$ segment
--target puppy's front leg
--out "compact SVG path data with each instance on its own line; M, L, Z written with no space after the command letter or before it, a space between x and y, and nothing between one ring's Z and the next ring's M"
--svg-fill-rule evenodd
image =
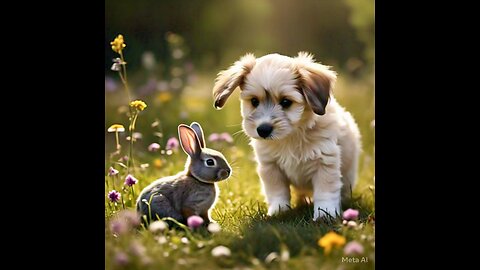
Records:
M340 213L341 189L342 186L340 169L335 166L327 165L322 165L318 172L314 175L312 180L313 188L314 211L313 216L313 220L316 221L319 217L323 217L327 213L333 217Z
M268 215L273 215L281 211L286 210L290 208L290 190L289 183L286 176L284 174L278 167L275 163L266 163L264 164L259 164L258 169L258 173L262 181L264 193L268 204Z

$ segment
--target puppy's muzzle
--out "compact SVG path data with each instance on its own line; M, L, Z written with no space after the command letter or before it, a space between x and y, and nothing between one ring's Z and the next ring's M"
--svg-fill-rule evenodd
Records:
M257 132L260 137L265 138L269 137L271 134L273 130L273 126L270 124L264 123L257 127Z

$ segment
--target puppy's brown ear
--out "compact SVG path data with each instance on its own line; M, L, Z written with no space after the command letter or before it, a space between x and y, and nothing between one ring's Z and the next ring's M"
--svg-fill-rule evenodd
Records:
M308 104L316 115L324 115L331 91L336 80L336 73L328 68L330 67L315 62L311 54L304 52L300 52L297 57L294 58L294 62L299 76L299 86Z
M224 105L228 98L233 92L243 81L246 75L252 70L256 63L256 59L254 55L249 53L242 57L232 65L229 69L219 72L215 82L214 89L213 87L214 107L217 109L221 109Z

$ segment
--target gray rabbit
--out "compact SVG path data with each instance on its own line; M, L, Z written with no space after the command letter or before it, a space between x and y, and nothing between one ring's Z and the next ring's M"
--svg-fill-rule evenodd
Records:
M194 215L201 216L207 225L211 221L210 211L215 203L219 192L216 182L226 180L231 174L231 169L225 157L219 152L205 147L205 143L203 131L199 123L194 122L189 126L182 124L178 126L178 130L180 142L182 148L188 156L184 171L181 172L174 176L164 177L153 182L142 190L136 202L137 211L149 221L165 217L171 217L184 224L186 224L188 217Z

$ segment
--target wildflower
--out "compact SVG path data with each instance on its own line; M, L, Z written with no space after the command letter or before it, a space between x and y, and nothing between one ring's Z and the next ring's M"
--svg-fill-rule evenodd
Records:
M173 149L171 150L175 149L178 149L179 145L179 142L177 138L176 137L172 137L170 138L169 138L166 145L166 149L168 150Z
M344 251L345 255L361 254L364 252L364 248L363 247L359 242L355 241L351 241L345 246Z
M326 234L321 238L319 239L318 244L320 246L324 248L325 250L325 254L329 254L333 246L334 247L340 247L344 245L346 241L345 237L342 236L332 231Z
M114 124L110 126L107 130L109 132L124 132L125 130L124 126L120 124Z
M211 142L216 142L225 141L229 143L232 143L233 141L233 137L232 139L231 135L226 132L220 134L216 133L213 133L209 136L208 140Z
M157 159L154 160L153 163L156 169L157 168L161 168L162 164L162 160L157 158Z
M153 70L156 64L156 62L154 54L150 51L147 51L142 54L142 63L143 67L147 70Z
M359 214L359 211L354 209L352 209L350 208L345 211L344 210L343 217L346 220L350 220L357 219Z
M193 215L194 216L190 216L187 220L187 223L189 227L193 229L196 228L200 227L204 222L203 218L199 216Z
M209 224L207 228L209 232L213 233L217 233L221 231L221 226L217 223L212 222L212 223Z
M159 244L164 244L168 242L167 238L164 236L160 236L157 241L158 241Z
M146 103L140 100L137 100L130 102L130 107L131 107L137 110L138 111L142 111L147 107Z
M115 263L119 265L125 265L129 262L129 258L127 254L123 252L117 252L114 258Z
M113 190L108 193L108 198L109 198L111 202L118 202L120 200L121 196L121 194L115 190Z
M148 265L152 264L153 260L148 256L145 255L141 256L141 263L144 265Z
M208 141L212 142L219 141L220 139L220 135L217 133L213 133L208 137Z
M165 103L171 100L173 97L171 93L166 91L164 91L160 92L157 96L157 100L162 103Z
M110 43L112 50L116 52L117 53L121 53L124 47L125 49L126 45L124 42L124 40L123 35L120 34L111 42Z
M157 90L161 91L165 91L168 90L169 86L167 81L159 81L157 84Z
M355 221L351 220L347 222L347 226L351 228L353 228L357 227L357 223Z
M141 243L136 240L134 240L130 245L130 249L131 253L139 257L144 255L146 251L146 249Z
M167 229L168 229L168 224L166 222L159 220L158 220L151 223L150 224L148 228L152 233L161 232L162 232Z
M183 85L183 83L181 79L179 78L173 78L171 82L170 81L170 86L171 88L176 90L181 88Z
M232 143L233 142L233 138L226 132L225 132L221 134L220 135L221 140L223 140L229 143Z
M132 186L136 184L138 181L139 180L135 178L135 177L130 174L125 178L125 180L124 184L128 186Z
M143 138L143 135L139 132L134 132L133 135L133 140L134 142ZM129 136L127 136L126 139L128 141L130 141L131 137Z
M116 59L112 59L113 64L112 65L111 70L114 71L121 71L121 65L126 65L127 63L120 58L114 58Z
M157 143L153 143L148 146L148 151L153 152L158 151L160 149L160 145Z
M115 80L110 77L105 77L105 90L109 92L114 92L118 87L117 82L116 84Z
M118 174L120 172L112 167L110 167L108 173L109 176L114 176Z
M118 160L121 162L127 162L129 159L130 158L126 155L122 157Z
M188 244L189 242L188 238L184 237L183 238L182 236L181 241L183 244Z
M230 256L231 254L231 252L229 248L224 246L217 246L211 250L211 253L213 257Z
M128 233L129 228L128 224L123 220L117 218L110 221L110 228L113 234L114 233L116 235L121 235L126 233L127 231Z
M270 264L268 263L272 263L274 260L278 259L279 256L278 253L274 252L272 252L268 254L265 259L265 263Z
M130 228L136 227L140 225L140 215L134 210L123 210L119 212L117 216L114 220L118 220L123 222L129 230Z
M149 164L147 163L142 164L140 165L141 169L145 169L144 170L149 167Z

